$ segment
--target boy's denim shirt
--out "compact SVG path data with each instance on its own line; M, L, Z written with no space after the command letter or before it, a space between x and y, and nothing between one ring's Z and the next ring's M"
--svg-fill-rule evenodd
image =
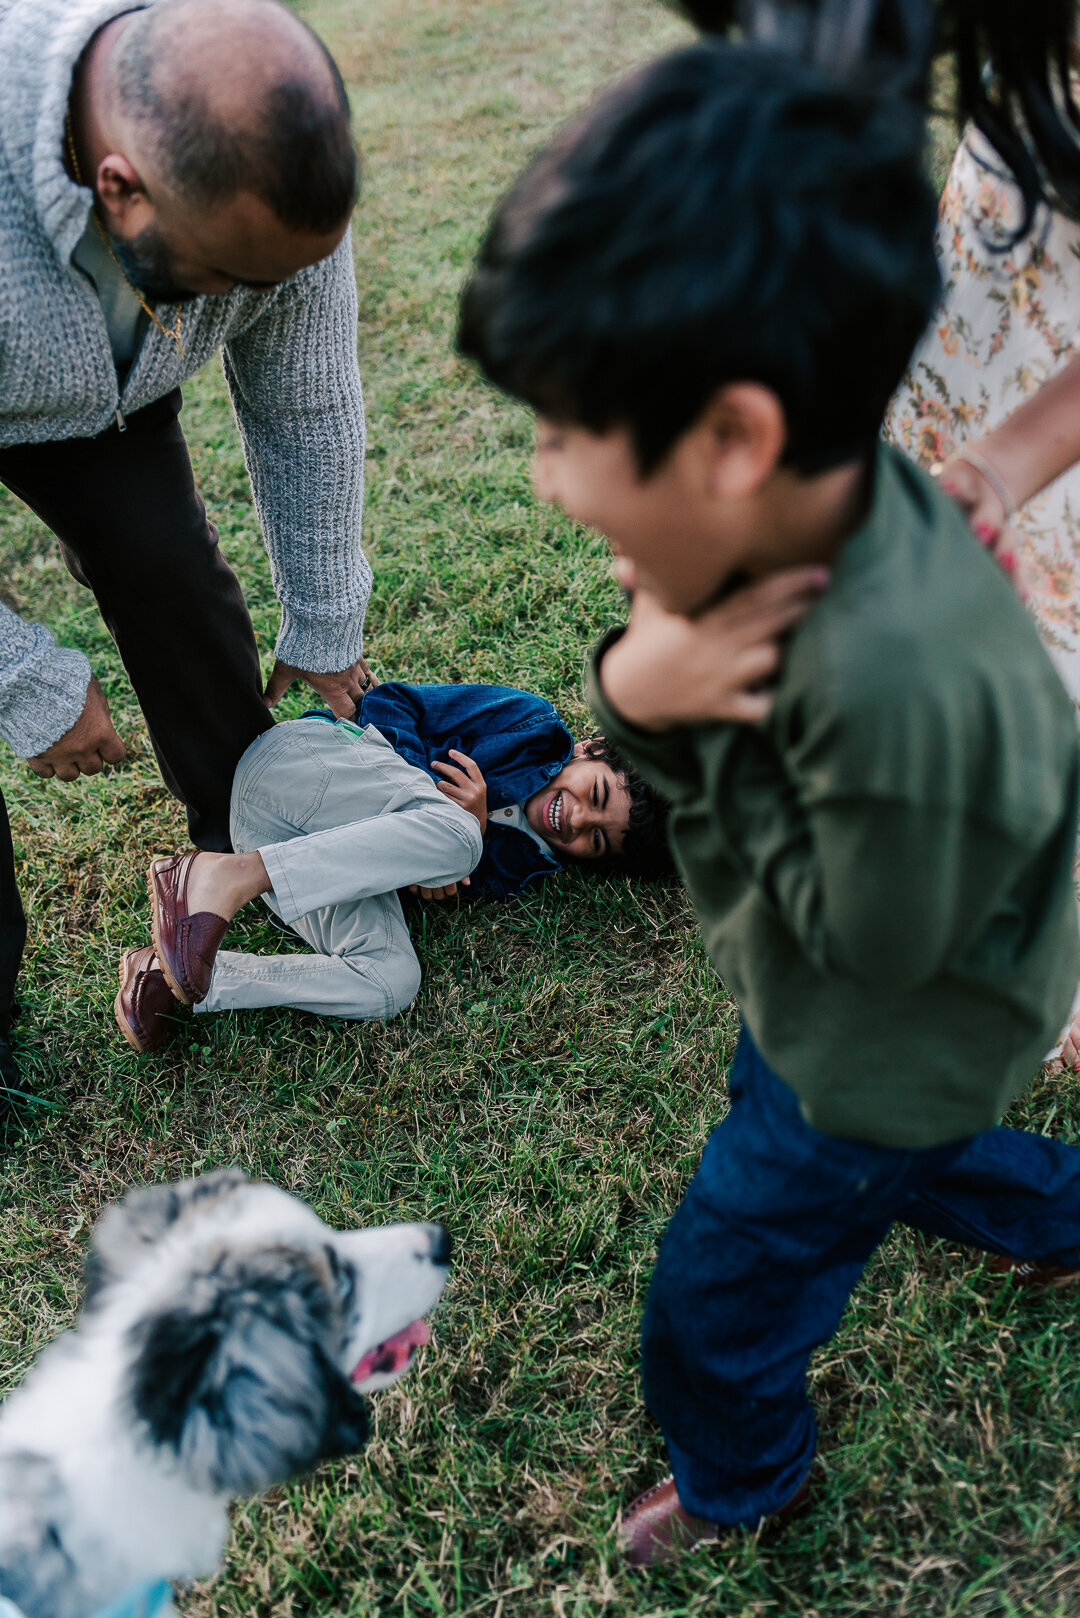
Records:
M463 684L408 684L387 681L365 695L358 706L356 724L375 726L398 754L439 782L444 778L432 769L433 761L451 762L448 751L454 747L474 760L486 780L488 813L526 801L555 777L571 757L575 741L553 706L543 698L521 690L495 685ZM482 856L464 893L471 898L508 899L539 877L557 874L563 864L552 851L541 848L530 836L512 827L496 825L489 819Z

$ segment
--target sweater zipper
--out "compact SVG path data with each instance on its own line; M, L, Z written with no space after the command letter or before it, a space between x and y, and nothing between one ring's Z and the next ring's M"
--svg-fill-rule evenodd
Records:
M117 407L115 417L118 431L122 432L126 432L126 422L121 408Z

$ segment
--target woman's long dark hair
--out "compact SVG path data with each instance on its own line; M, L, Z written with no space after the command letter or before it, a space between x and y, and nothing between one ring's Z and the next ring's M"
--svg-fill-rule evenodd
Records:
M727 33L738 24L748 37L805 55L845 72L861 68L910 79L911 88L927 97L931 59L935 53L952 55L955 65L958 114L962 123L973 121L1012 172L1023 198L1022 235L1029 228L1037 203L1044 202L1080 222L1080 113L1069 81L1078 0L678 0L679 7L702 31Z

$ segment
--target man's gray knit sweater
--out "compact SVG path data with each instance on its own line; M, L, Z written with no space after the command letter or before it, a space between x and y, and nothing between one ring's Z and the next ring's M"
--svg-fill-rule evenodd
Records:
M361 547L364 427L356 345L356 290L348 237L331 257L263 295L240 287L225 295L192 298L183 309L183 361L172 341L151 324L120 392L101 306L92 286L70 260L88 221L92 193L69 179L63 161L64 125L74 66L93 34L113 16L138 8L131 0L0 0L0 59L7 64L0 81L0 447L94 435L168 393L221 350L282 615L277 657L312 673L342 670L359 658L371 575ZM82 712L90 669L82 653L57 647L49 632L0 606L0 734L20 756L38 755L65 733Z

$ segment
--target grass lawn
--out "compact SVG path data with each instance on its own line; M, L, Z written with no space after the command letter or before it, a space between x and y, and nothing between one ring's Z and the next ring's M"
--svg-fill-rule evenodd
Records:
M502 910L427 911L418 928L426 982L412 1011L387 1026L337 1025L294 1013L244 1014L189 1022L161 1058L136 1059L117 1034L110 1014L119 950L145 937L147 857L184 843L181 815L159 782L133 699L90 598L68 579L46 532L6 495L0 501L3 576L12 601L91 654L134 755L129 768L71 786L37 784L8 753L1 759L31 920L18 1051L41 1103L26 1133L6 1139L0 1188L0 1389L15 1385L39 1347L72 1319L88 1225L126 1186L236 1162L305 1196L326 1219L347 1225L416 1217L444 1219L458 1240L459 1261L422 1371L376 1402L377 1433L365 1454L239 1508L223 1575L180 1600L190 1618L454 1614L766 1617L1076 1615L1080 1404L1075 1296L1021 1299L962 1252L895 1234L871 1264L838 1335L812 1370L827 1483L813 1514L769 1545L744 1537L665 1576L630 1576L615 1563L613 1512L663 1471L661 1442L639 1403L635 1337L655 1245L710 1130L723 1114L736 1011L706 964L681 892L572 878ZM585 724L577 681L584 649L620 610L599 542L536 506L527 481L528 420L477 383L450 352L457 290L491 202L543 134L618 69L682 37L681 27L651 0L310 0L305 12L332 44L352 85L368 170L356 234L370 439L366 541L377 573L367 646L381 673L410 678L505 681L540 689ZM270 657L277 613L221 377L214 368L188 390L185 420L203 490ZM1041 1078L1013 1121L1080 1141L1080 1110L1069 1082ZM278 942L253 909L232 935L258 949Z

